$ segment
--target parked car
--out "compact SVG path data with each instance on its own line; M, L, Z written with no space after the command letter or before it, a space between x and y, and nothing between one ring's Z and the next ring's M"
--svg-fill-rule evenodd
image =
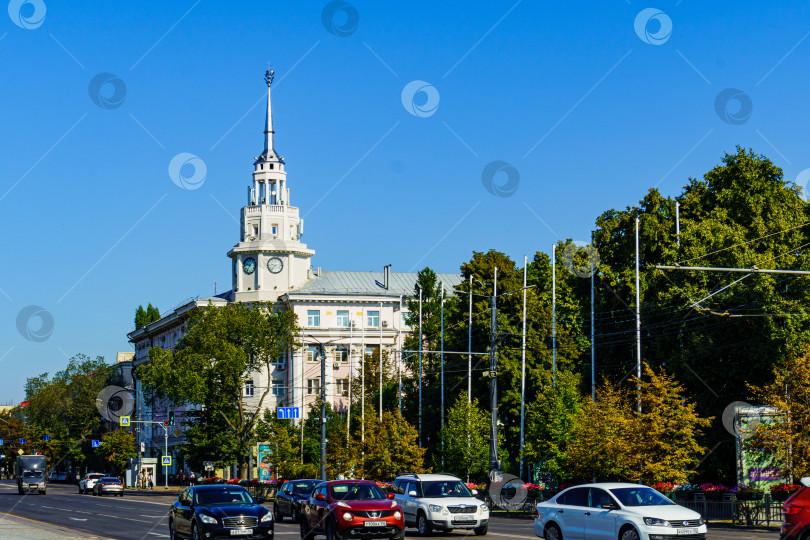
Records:
M404 474L397 477L394 482L395 499L403 509L406 526L416 527L420 535L425 536L430 534L433 528L447 532L457 529L473 530L476 535L486 535L488 531L489 509L481 500L475 498L477 491L470 491L460 478L447 474Z
M275 522L282 522L285 516L289 516L295 524L300 520L302 502L307 502L315 487L322 482L321 480L309 479L302 479L283 483L278 490L275 497L273 509Z
M625 483L595 483L568 488L549 500L537 504L534 531L537 536L550 540L670 540L706 540L707 528L700 514L676 504L659 492L647 486Z
M261 504L266 500L262 497L254 498L244 487L226 484L210 485L189 487L180 493L177 500L173 504L169 514L169 530L170 538L174 539L178 536L188 537L196 540L200 538L206 539L224 537L230 538L237 536L252 538L273 538L274 526L272 513Z
M400 540L404 539L404 518L401 507L393 499L393 492L386 496L374 482L363 480L337 480L321 483L316 486L310 498L303 505L300 523L300 537L305 540L312 539L315 534L325 534L328 540L335 540L339 538L357 538L370 539L383 538Z
M120 479L116 477L104 476L94 482L93 489L93 496L102 496L106 494L118 495L122 497L124 496L124 487Z
M794 493L787 499L783 505L784 522L781 527L780 540L807 540L810 536L810 477L805 477L799 482L804 486Z
M97 480L106 476L101 473L87 473L79 482L78 486L78 490L80 494L85 494L93 491L93 486Z

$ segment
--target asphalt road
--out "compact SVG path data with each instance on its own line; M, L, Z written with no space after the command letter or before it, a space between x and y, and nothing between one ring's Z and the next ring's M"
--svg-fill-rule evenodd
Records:
M75 485L49 484L47 496L18 495L14 484L4 480L0 485L0 512L71 528L81 532L103 538L122 540L141 540L153 538L168 538L168 526L167 515L169 507L176 497L176 493L168 494L161 489L145 492L127 491L124 497L80 495ZM532 518L495 517L491 520L488 537L495 539L535 540ZM709 532L709 540L777 540L779 535L775 528L771 530L712 527ZM299 538L299 527L286 521L275 526L276 537L285 540ZM454 532L449 535L437 532L433 537L447 539L452 537L473 536L471 532ZM415 530L408 529L407 537L418 537Z

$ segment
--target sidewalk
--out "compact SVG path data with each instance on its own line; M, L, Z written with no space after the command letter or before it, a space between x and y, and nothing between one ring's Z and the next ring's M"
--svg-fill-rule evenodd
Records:
M82 533L65 527L43 523L38 521L15 516L8 514L0 513L0 539L12 538L16 540L37 540L86 539L99 539L102 537Z

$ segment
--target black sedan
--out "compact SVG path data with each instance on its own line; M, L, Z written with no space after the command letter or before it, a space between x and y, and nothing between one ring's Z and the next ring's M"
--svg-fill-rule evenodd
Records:
M294 523L299 522L301 514L302 502L306 502L311 495L315 487L322 482L321 480L309 479L302 479L283 483L280 487L275 498L273 510L274 519L278 522L282 522L285 516L289 516Z
M273 538L274 524L272 515L268 509L262 506L263 498L255 498L242 486L219 484L189 487L182 492L171 508L169 518L169 532L172 539L182 536L198 540L224 537L228 538L239 537L253 539L264 539Z

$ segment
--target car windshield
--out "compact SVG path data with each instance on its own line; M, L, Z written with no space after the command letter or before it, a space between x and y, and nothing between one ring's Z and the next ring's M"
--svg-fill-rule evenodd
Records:
M471 497L472 495L466 486L460 481L456 480L454 481L426 481L422 482L422 489L425 497L428 498L465 497Z
M108 483L121 483L119 479L114 477L105 477L98 480L101 482Z
M615 488L610 490L613 495L618 499L623 506L627 507L673 505L675 503L660 493L653 489L648 487L629 487L627 488Z
M319 482L295 482L292 487L293 487L292 491L296 494L308 496L311 494L314 488Z
M339 500L368 500L385 499L386 497L377 485L366 483L343 483L332 485L330 488L332 498Z
M40 471L24 471L23 476L25 478L42 478L44 474Z
M103 477L103 475L99 474L93 474L88 477L91 480L95 480L99 479Z
M200 490L196 492L196 505L234 504L253 504L254 502L249 493L243 489L223 488L225 489L207 490Z

